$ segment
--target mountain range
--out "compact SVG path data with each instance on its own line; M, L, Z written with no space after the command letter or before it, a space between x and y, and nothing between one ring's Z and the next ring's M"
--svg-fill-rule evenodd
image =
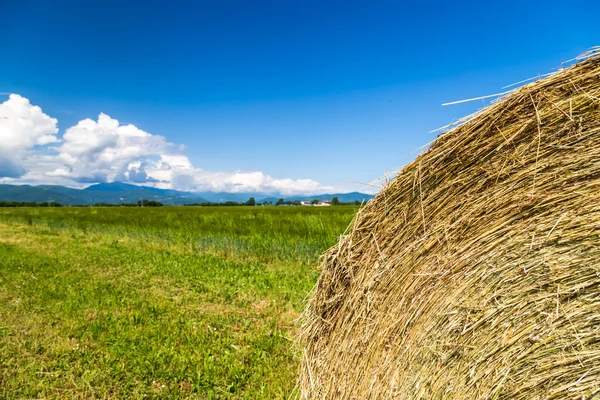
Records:
M222 203L230 201L235 202L244 202L253 196L258 204L268 200L276 203L278 199L282 198L286 201L330 200L337 196L340 202L368 201L372 195L357 192L314 195L283 196L278 194L250 193L202 192L198 193L153 188L145 186L138 186L119 182L95 184L84 189L75 189L62 186L48 185L33 186L27 185L16 185L0 184L0 201L38 202L50 202L54 201L66 205L83 205L101 203L111 204L134 203L142 199L158 201L166 205L180 205L209 202Z

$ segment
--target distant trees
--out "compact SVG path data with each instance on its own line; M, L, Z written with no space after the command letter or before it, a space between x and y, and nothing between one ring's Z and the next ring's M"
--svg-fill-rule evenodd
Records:
M271 205L282 206L298 206L302 205L301 200L284 200L282 197L275 202L266 200L257 203L255 197L251 197L245 202L236 202L232 201L224 202L208 202L188 204L183 204L186 206L254 206L258 205L267 206ZM0 201L0 207L63 207L64 205L56 201L35 203L36 202ZM119 204L103 203L96 203L92 207L160 207L164 204L158 201L144 199L132 204L124 203ZM331 205L335 206L350 205L361 206L361 201L341 202L336 195L331 201ZM91 204L82 204L78 205L69 205L69 207L88 207L92 206ZM319 203L318 199L313 199L310 204L314 205Z
M127 203L116 204L110 203L81 204L75 205L72 204L67 207L136 207L158 207L163 206L163 203L157 201L149 200L141 200L136 203L129 204ZM35 203L36 202L28 202L6 201L0 201L0 207L65 207L64 205L56 201Z
M149 200L143 199L145 200L139 200L137 203L138 207L159 207L164 205L162 203L157 201Z
M136 207L140 206L140 205L139 201L138 204L132 203L122 203L118 204L108 203L97 203L93 204L93 207Z
M195 206L210 207L231 206L242 206L246 205L246 201L241 203L230 201L220 203L222 202L206 202L198 203L184 204L184 206Z
M0 207L35 207L38 205L34 202L32 203L30 202L23 202L5 201L0 201Z
M257 202L255 197L250 197L247 201L237 202L230 201L226 202L208 202L189 204L185 204L185 206L267 206L271 205L280 206L296 206L307 205L307 203L297 199L295 200L280 198L276 201L271 201L267 199L262 199ZM333 196L331 201L323 200L322 202L316 199L309 201L311 205L321 205L344 206L359 206L363 203L360 201L349 201L345 202L341 201L338 196Z
M44 202L41 203L29 202L7 201L0 201L0 207L62 207L62 204L59 203L54 201L50 203Z

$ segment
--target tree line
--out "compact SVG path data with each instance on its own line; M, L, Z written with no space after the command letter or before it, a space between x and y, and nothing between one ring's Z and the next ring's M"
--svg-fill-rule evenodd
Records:
M254 197L250 197L248 201L242 202L236 202L232 201L222 202L206 202L185 204L184 206L205 206L203 207L212 206L255 206L259 205L266 206L301 206L302 202L299 200L285 200L281 197L277 202L269 201L257 202ZM351 205L359 205L362 203L359 201L345 202L340 202L337 196L332 198L331 204L332 206ZM311 204L318 204L320 200L314 199L311 202Z
M62 207L62 204L59 203L54 201L50 202L42 202L38 203L34 202L29 202L7 201L0 201L0 207Z
M73 205L69 205L69 207L91 207L89 206L98 207L158 207L163 206L163 203L156 201L143 199L145 200L140 200L136 203L122 203L118 204L106 203L85 204ZM0 207L63 207L62 204L55 201L49 202L42 202L38 203L34 202L5 201L0 201Z
M281 197L277 202L269 201L257 202L254 197L250 197L246 202L235 202L231 201L225 202L208 202L185 204L184 206L253 206L259 205L266 206L302 206L301 200L285 200ZM122 203L118 204L106 203L85 204L75 205L69 205L69 207L155 207L160 207L164 204L157 201L144 199L140 200L136 203ZM38 203L34 202L0 201L0 207L63 207L63 205L55 201L49 202L42 202ZM350 205L360 205L361 201L345 202L340 202L337 196L332 198L331 206ZM312 199L311 204L318 204L320 200Z

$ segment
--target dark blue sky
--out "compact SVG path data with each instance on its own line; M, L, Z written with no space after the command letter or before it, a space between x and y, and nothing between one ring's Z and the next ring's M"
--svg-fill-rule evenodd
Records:
M0 0L0 92L19 93L58 121L61 132L83 118L96 118L100 112L187 147L185 152L195 167L213 171L261 171L279 178L310 178L325 184L360 189L343 183L347 179L367 182L413 159L416 150L436 136L426 133L480 107L481 103L441 108L443 102L499 92L502 86L557 68L562 62L600 43L600 7L596 1L544 2L481 1L445 2L355 1L20 1Z

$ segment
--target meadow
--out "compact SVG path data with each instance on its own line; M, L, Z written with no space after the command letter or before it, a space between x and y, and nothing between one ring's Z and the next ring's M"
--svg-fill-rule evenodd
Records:
M293 396L299 360L293 341L304 300L318 277L316 266L319 255L338 240L351 220L357 207L265 207L59 208L0 208L0 398L86 398L249 398L288 398Z

